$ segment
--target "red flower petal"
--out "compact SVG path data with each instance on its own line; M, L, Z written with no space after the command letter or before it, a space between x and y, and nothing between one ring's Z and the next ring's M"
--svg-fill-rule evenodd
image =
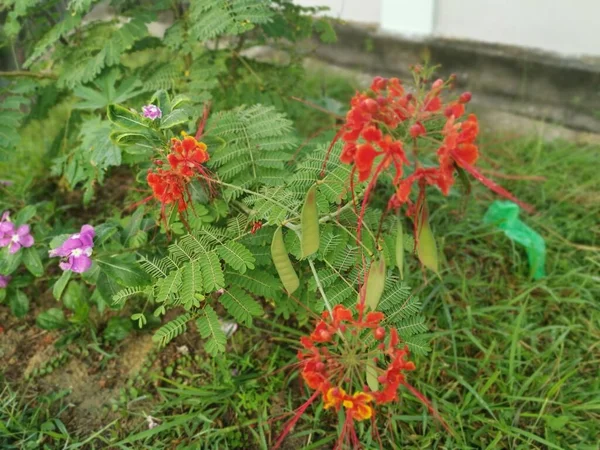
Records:
M377 127L373 126L368 126L370 127L365 128L362 133L362 136L366 141L371 142L378 141L383 138L382 137L382 133Z
M374 160L377 155L378 157L378 152L374 149L372 145L367 143L368 144L361 144L357 146L357 151L355 156L355 160L356 166L359 172L359 181L365 181L369 177Z
M351 311L342 305L336 305L333 309L333 318L335 323L339 323L341 321L352 321L353 317Z
M455 151L455 154L459 155L460 159L465 162L469 164L473 164L477 161L478 157L478 148L476 145L469 143L459 144Z
M381 312L370 312L366 315L365 322L365 323L369 325L370 326L374 326L378 325L380 321L384 319L385 315Z

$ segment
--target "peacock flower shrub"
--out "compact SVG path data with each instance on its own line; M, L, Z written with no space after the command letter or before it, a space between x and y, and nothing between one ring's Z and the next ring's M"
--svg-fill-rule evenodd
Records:
M405 373L415 370L415 364L408 360L409 354L408 347L402 343L395 328L382 325L386 315L378 311L372 311L363 316L359 311L356 315L349 309L341 305L336 305L331 312L325 311L310 335L301 337L300 342L302 348L298 351L299 369L303 380L314 393L305 404L300 407L292 419L287 423L274 448L278 448L285 437L309 405L321 396L325 410L343 411L345 417L336 447L342 449L347 444L354 448L361 446L355 428L355 422L366 420L375 420L377 406L392 402L399 401L398 390L402 385L424 403L433 415L446 425L425 397L406 381Z

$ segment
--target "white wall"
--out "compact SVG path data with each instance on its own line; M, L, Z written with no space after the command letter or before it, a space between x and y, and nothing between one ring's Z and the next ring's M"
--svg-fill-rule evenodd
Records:
M328 14L341 19L380 25L382 30L411 35L424 35L431 34L442 37L471 40L536 48L572 56L585 55L600 56L600 0L294 0L299 4L310 6L328 6L332 9Z
M381 0L296 0L293 2L303 6L326 6L331 9L326 14L339 19L366 23L371 24L379 24L381 16Z
M600 56L600 0L437 0L434 26L435 34L444 37L466 39L530 47L567 54L576 55L586 54Z

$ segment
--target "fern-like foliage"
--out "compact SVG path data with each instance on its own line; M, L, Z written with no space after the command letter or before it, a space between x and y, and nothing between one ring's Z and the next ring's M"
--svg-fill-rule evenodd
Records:
M183 333L187 330L187 323L195 317L190 313L185 313L173 320L160 327L155 333L152 338L154 342L158 343L160 347L164 347L175 338Z
M236 286L232 286L218 299L228 311L238 322L250 325L254 316L259 316L263 314L263 309L261 305L244 290Z
M30 95L34 92L38 83L26 80L12 83L6 88L1 90L0 93L2 100L0 103L0 157L5 156L3 153L12 151L17 147L21 139L19 132L19 128L27 116L31 103L31 99Z
M208 352L223 351L224 343L214 309L208 304L208 300L216 297L236 321L250 325L253 317L263 315L262 305L251 295L263 295L270 293L277 297L276 287L278 283L273 278L269 279L272 290L258 289L250 282L237 283L236 275L248 280L253 276L254 256L243 243L239 242L240 234L232 240L229 236L232 228L222 228L204 224L193 234L186 234L168 247L168 256L161 258L141 257L139 263L142 268L154 280L150 286L136 287L129 287L120 291L113 296L113 301L121 305L128 299L137 295L144 295L156 305L155 315L161 315L171 308L182 307L187 311L181 321L173 321L161 328L155 338L163 346L180 333L193 315L199 315L198 323L200 334L211 341L206 343ZM210 295L221 289L226 289L222 295ZM224 266L231 268L232 272L225 272ZM241 225L237 223L238 232Z
M269 22L273 14L270 0L196 0L191 3L189 32L192 38L203 41L222 35L238 35L254 28L256 24L264 24Z
M210 119L207 127L206 140L216 148L211 158L211 166L223 181L230 182L236 179L236 185L241 187L225 189L226 198L238 198L243 192L241 188L249 188L257 184L262 177L271 174L271 170L276 169L286 174L285 164L290 158L290 151L296 143L296 139L292 132L292 123L273 108L261 105L255 105L250 107L240 107L233 110L216 114Z
M409 347L410 351L416 354L427 354L430 350L426 333L428 330L424 318L421 314L421 304L418 297L411 295L410 289L406 284L399 282L395 276L389 276L383 295L378 306L378 310L382 311L386 316L385 323L392 326L397 329L400 336L406 343Z
M147 18L143 16L139 16L120 26L116 24L111 26L104 24L95 25L98 29L103 31L92 34L87 37L83 46L73 52L63 48L59 55L64 57L67 63L68 70L64 70L59 77L59 85L71 87L91 81L106 67L110 67L119 63L122 55L132 47L134 43L147 36L148 32L146 24ZM107 34L104 39L99 40L98 35Z
M217 315L213 308L209 305L205 305L201 312L200 316L196 322L199 334L206 340L205 345L205 350L210 354L214 356L225 351L226 338L225 334L221 328L219 320Z

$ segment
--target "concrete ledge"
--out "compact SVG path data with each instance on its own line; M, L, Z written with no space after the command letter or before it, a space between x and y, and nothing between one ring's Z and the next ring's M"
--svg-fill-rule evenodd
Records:
M318 45L312 55L327 63L366 73L407 78L409 65L419 63L426 57L434 64L441 64L440 75L445 76L455 72L459 89L473 91L473 105L482 109L524 117L536 122L545 122L583 133L600 134L600 61L589 59L565 59L553 54L505 46L441 39L413 40L394 35L379 33L356 25L344 24L337 26L338 42L333 45Z

